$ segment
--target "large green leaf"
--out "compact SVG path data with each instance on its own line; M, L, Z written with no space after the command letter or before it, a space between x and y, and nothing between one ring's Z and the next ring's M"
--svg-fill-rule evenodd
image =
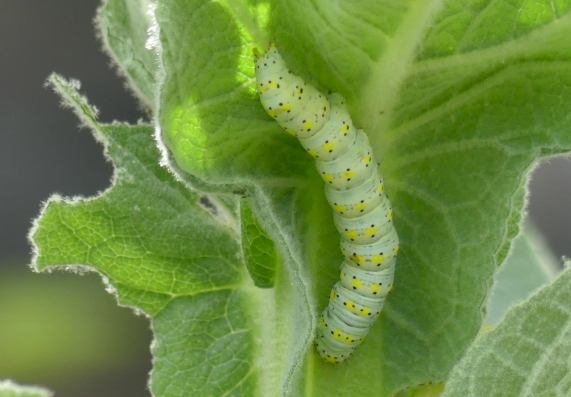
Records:
M40 387L34 386L25 386L19 385L11 381L0 381L0 397L50 397L54 395L48 390Z
M92 266L105 275L123 303L139 308L152 317L156 339L152 389L157 396L212 395L326 395L385 394L425 381L443 379L481 326L481 307L496 266L503 260L518 226L525 193L525 174L537 158L570 150L569 123L571 72L568 62L570 23L567 1L364 1L348 6L346 2L160 0L157 15L161 61L159 129L175 160L171 166L202 189L250 194L258 226L276 242L283 260L274 278L274 290L255 289L240 262L235 200L219 194L199 203L204 195L189 190L159 166L149 126L99 125L91 108L63 80L52 80L105 144L117 168L113 188L93 200L65 201L55 196L48 204L34 234L39 250L37 268L79 263ZM386 315L352 361L337 368L325 365L308 350L317 311L324 305L340 259L338 240L313 166L294 140L286 136L262 111L253 87L252 46L265 46L267 36L276 42L293 68L325 89L338 90L348 98L355 120L366 129L383 166L403 246L397 274L397 290L391 295ZM100 27L117 62L148 105L155 93L152 57L144 49L145 1L109 0L100 13Z
M454 369L446 386L443 396L447 397L464 396L468 397L483 396L489 397L510 396L553 396L562 397L571 395L571 307L571 270L566 270L553 284L543 289L527 302L512 309L496 329L482 336L471 346L466 355Z
M307 306L298 293L300 284L290 279L276 261L271 277L268 269L251 273L276 282L273 290L256 288L240 257L240 238L232 201L191 190L159 164L159 152L155 145L151 127L145 124L133 126L117 123L106 125L98 122L96 112L78 92L79 83L53 75L49 82L104 146L107 155L114 164L115 173L111 187L96 198L66 198L55 195L48 200L30 236L36 250L32 266L39 271L62 269L81 271L87 269L99 272L121 303L144 313L151 319L155 340L152 349L154 365L150 387L155 396L215 395L276 395L299 384L293 378L301 347L309 343L310 333L300 344L298 328L309 320L299 315L298 308ZM261 237L266 250L270 241L260 228L244 234L255 239L241 242L245 251L256 252L252 247ZM254 220L250 217L243 225L248 226ZM290 305L295 299L303 305ZM271 259L276 252L268 252Z
M347 3L326 1L216 2L201 0L161 0L157 10L163 70L158 117L162 139L171 151L174 167L187 173L204 189L248 191L255 199L258 218L280 246L290 290L288 303L296 308L299 319L294 329L282 330L298 336L290 349L296 361L307 351L303 368L288 383L295 394L301 388L309 395L390 394L409 385L444 379L479 330L482 320L482 306L496 269L503 260L518 229L524 203L527 174L537 159L571 150L571 15L568 2L532 1L364 1ZM387 188L395 208L395 221L403 246L396 273L396 289L389 297L386 313L351 361L336 368L322 363L311 351L309 341L316 313L326 302L327 292L336 278L340 257L338 241L314 166L295 141L264 114L254 90L252 47L266 45L252 26L254 20L265 21L273 39L295 71L322 87L342 92L348 99L356 122L366 130L383 167Z
M218 395L231 390L248 390L254 387L258 374L254 369L252 342L260 314L255 310L271 303L258 295L244 269L239 258L239 244L230 219L201 206L199 195L189 189L159 164L159 154L154 144L152 129L149 125L130 126L123 124L102 125L97 122L95 110L77 92L78 84L53 75L49 82L62 95L65 104L71 106L104 146L107 154L116 167L112 186L98 197L65 199L55 195L49 199L30 236L36 249L33 265L38 270L48 270L63 267L79 270L88 267L99 272L117 294L121 303L135 308L151 318L155 337L153 346L154 364L151 388L156 396L185 395L189 389L200 395ZM250 300L260 300L263 304L252 307Z

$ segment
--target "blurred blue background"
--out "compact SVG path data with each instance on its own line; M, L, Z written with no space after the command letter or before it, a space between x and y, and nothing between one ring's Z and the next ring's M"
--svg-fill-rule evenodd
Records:
M107 187L112 170L103 157L101 148L86 129L79 130L74 114L60 108L58 98L42 85L51 71L81 80L84 92L100 110L102 121L121 120L133 122L146 116L112 68L97 39L92 22L99 0L0 0L0 379L11 378L19 382L41 384L54 390L60 397L123 396L147 396L146 385L150 362L149 346L151 339L148 321L126 309L117 307L112 296L106 293L98 276L92 274L81 277L69 274L33 274L28 268L30 250L26 237L32 218L37 216L41 203L52 193L89 196ZM571 256L571 210L571 161L563 159L549 161L533 173L529 211L530 217L557 256Z

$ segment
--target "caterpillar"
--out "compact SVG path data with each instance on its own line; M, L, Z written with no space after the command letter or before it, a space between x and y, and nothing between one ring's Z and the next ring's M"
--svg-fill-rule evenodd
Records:
M326 199L333 209L334 223L340 234L341 251L344 257L340 271L340 279L332 288L328 305L319 318L315 341L317 352L329 363L339 363L347 359L358 345L362 343L376 319L381 313L385 299L392 287L399 241L392 220L392 211L379 170L366 134L354 126L343 99L339 94L325 95L299 77L290 72L277 49L272 45L266 53L255 56L256 86L263 108L273 118L290 134L297 137L303 147L315 160L316 167L324 182Z

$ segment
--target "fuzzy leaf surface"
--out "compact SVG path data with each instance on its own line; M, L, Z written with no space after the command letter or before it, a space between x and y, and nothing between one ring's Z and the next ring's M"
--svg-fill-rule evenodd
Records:
M189 389L198 395L249 394L256 386L257 372L253 370L252 330L257 329L254 323L258 315L248 302L257 297L240 259L238 242L230 219L218 216L199 204L199 195L191 191L159 164L159 153L154 143L152 127L144 124L133 126L119 123L108 125L98 124L96 112L77 91L79 85L55 75L50 78L50 83L104 146L107 155L116 168L111 187L95 198L64 198L57 196L50 198L35 225L31 238L36 250L33 265L38 272L63 268L78 271L86 269L99 272L115 292L120 302L146 314L151 320L155 338L152 351L154 361L151 388L155 396L188 395Z
M172 154L171 165L191 176L205 189L248 192L255 200L254 210L281 251L290 292L287 302L296 309L298 320L290 331L295 336L282 363L304 362L303 366L290 368L294 375L286 380L285 392L313 395L390 395L401 388L425 382L444 380L478 332L482 322L482 307L497 268L504 260L521 221L528 172L539 158L565 153L571 150L571 4L567 1L485 1L463 0L330 2L301 0L260 2L182 0L162 0L157 9L164 79L161 86L158 118L163 139ZM397 264L396 289L389 297L385 313L351 361L333 368L317 359L310 345L316 314L325 304L341 258L330 211L323 197L322 184L307 154L263 112L255 91L252 48L266 46L265 37L277 44L292 69L322 88L338 91L347 98L356 124L366 130L382 168L395 213L395 222L403 247Z
M547 396L562 397L571 395L571 360L571 312L569 304L571 300L571 270L568 269L559 276L553 284L541 290L528 301L511 309L496 329L478 338L461 361L454 369L446 386L443 397L462 396L472 397L481 396L497 397L502 396Z
M255 285L261 288L271 288L274 284L275 271L278 264L279 258L273 241L268 237L267 233L263 230L254 213L249 199L245 198L240 201L240 212L242 240L242 249L246 266L253 280Z
M130 86L143 104L152 109L154 107L155 83L158 61L154 52L146 48L150 25L150 0L105 0L98 12L96 23L105 49L115 63L119 70L127 79Z
M342 2L161 0L157 12L164 81L152 89L150 66L129 68L131 58L147 66L142 45L141 2L109 0L102 12L114 8L120 12L107 15L109 27L122 33L116 44L107 43L137 92L150 103L154 89L160 89L158 119L162 138L174 157L170 165L205 190L251 195L256 218L278 248L283 264L277 268L272 291L254 288L241 263L237 222L232 213L208 211L198 204L200 197L159 167L149 126L100 125L90 107L75 96L73 84L60 90L106 145L117 168L113 188L94 200L65 200L53 197L33 233L38 246L37 269L80 264L91 266L106 276L123 302L152 316L156 339L152 389L156 396L178 396L190 392L219 395L390 395L403 387L444 379L476 334L482 322L482 306L497 266L503 261L518 228L524 203L526 174L537 159L570 151L571 54L571 18L569 1L394 1L363 1L349 6ZM385 314L350 363L335 368L322 363L310 348L316 314L325 304L341 258L336 235L314 166L294 141L263 113L254 89L251 48L264 45L269 37L277 44L293 70L324 89L339 91L347 98L357 125L366 129L383 169L403 247L396 275L397 288L390 297Z

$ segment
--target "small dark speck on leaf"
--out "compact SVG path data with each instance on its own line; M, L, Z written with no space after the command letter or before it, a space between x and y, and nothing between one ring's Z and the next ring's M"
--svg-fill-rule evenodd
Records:
M215 215L219 214L218 213L218 210L215 204L206 196L201 196L199 200L199 204L203 206L206 209Z

